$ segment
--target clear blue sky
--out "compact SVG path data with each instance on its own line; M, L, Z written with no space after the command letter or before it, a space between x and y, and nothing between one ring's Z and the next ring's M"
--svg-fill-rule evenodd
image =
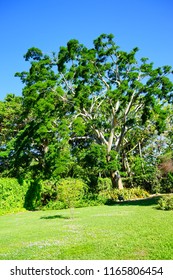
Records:
M101 33L113 33L116 41L120 48L127 51L136 46L140 49L139 56L148 57L156 66L169 65L173 66L173 0L73 0L0 0L0 34L1 38L0 47L0 100L3 100L7 93L21 94L23 86L19 78L14 77L15 72L19 72L28 69L28 63L24 61L23 56L31 46L39 47L45 53L57 52L60 46L65 45L67 41L73 38L77 39L88 46L91 46L94 39L98 37Z

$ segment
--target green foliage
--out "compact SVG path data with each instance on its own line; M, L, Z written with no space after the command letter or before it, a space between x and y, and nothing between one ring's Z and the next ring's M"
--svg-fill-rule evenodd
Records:
M68 208L66 204L67 203L65 203L61 201L55 200L57 201L50 200L46 205L41 208L43 210L59 210Z
M98 180L98 190L101 191L107 190L111 190L112 186L112 183L110 178L103 178L99 177Z
M27 61L32 58L32 59L36 60L40 60L43 54L42 54L41 50L37 49L39 48L31 47L33 48L30 48L24 56L25 60Z
M56 182L48 180L44 181L42 181L41 184L41 205L44 206L45 206L50 202L52 203L57 200L57 186Z
M165 210L173 210L173 196L171 195L167 196L165 196L161 198L158 202L158 209Z
M71 208L85 206L86 202L85 197L87 193L88 187L81 179L67 178L65 179L60 179L60 180L56 182L50 181L49 180L41 182L41 206L45 209L58 209Z
M99 175L107 172L107 167L106 169L107 164L106 159L106 149L104 145L102 145L95 143L88 143L88 145L82 149L78 149L80 148L78 147L73 150L74 155L77 159L78 164L74 166L74 170L73 170L75 178L76 177L82 177L85 182L89 183L91 193L93 190L93 192L97 191L97 182Z
M172 193L173 191L173 173L171 172L172 173L167 173L167 175L162 177L161 179L160 177L160 186L161 184L160 191L162 193Z
M86 126L82 118L80 117L79 117L75 119L73 123L73 132L77 137L80 136L86 135L85 134L85 132Z
M41 187L40 180L35 180L37 179L33 180L24 181L24 185L26 184L28 187L25 197L25 201L24 206L27 210L34 210L38 209L41 205Z
M20 115L22 111L22 97L18 97L13 94L8 94L5 99L4 102L0 101L0 169L1 175L2 173L5 178L9 176L11 166L13 161L13 157L12 157L14 149L14 139L19 131L23 125L20 121Z
M37 208L41 202L39 180L50 180L71 177L84 179L94 194L98 192L97 183L99 177L111 177L113 186L118 187L119 173L126 179L130 178L130 186L141 186L152 192L159 189L165 176L158 177L157 166L158 155L164 153L165 149L171 150L172 144L172 100L173 84L169 78L172 74L172 67L166 66L154 68L154 63L150 63L145 57L138 61L136 55L138 51L137 47L127 52L120 49L116 43L112 34L102 34L94 40L91 49L85 46L74 39L67 42L66 46L62 46L57 54L46 55L39 49L32 46L23 57L31 64L29 70L16 74L24 84L21 98L9 94L4 102L0 102L0 120L2 124L0 128L0 172L5 176L30 178L32 182L27 193L27 208ZM163 139L162 152L152 145L159 139ZM169 177L169 190L171 183L171 177ZM152 152L149 156L150 149Z
M27 186L26 185L24 186L20 185L17 179L11 178L0 178L0 214L4 214L8 212L20 211L20 210L24 209L24 207L25 195L27 190Z
M66 205L67 208L77 207L80 206L80 202L84 197L85 194L87 190L86 184L81 180L79 179L66 178L68 179L62 179L58 182L57 187L57 192L58 200L62 202Z
M104 202L105 203L112 203L120 200L119 199L121 196L123 199L124 200L130 200L142 198L146 198L150 196L148 192L145 190L138 187L139 188L131 188L129 189L125 188L121 190L117 189L105 190L100 191L98 197L99 200Z

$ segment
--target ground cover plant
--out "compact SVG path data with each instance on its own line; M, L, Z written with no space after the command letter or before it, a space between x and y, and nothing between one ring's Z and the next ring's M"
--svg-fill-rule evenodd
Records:
M173 229L172 223L173 215L173 211L162 211L157 209L157 204L159 197L155 197L140 200L116 203L115 205L89 207L74 209L72 219L70 209L43 211L37 211L33 212L29 211L21 213L8 214L0 217L0 259L48 259L109 259L173 259L173 237L172 233Z

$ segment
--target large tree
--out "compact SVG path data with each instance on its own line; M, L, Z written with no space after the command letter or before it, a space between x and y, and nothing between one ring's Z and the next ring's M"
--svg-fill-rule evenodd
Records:
M80 137L89 137L97 143L106 147L106 154L107 162L116 161L122 161L123 154L126 159L125 146L132 145L131 150L135 145L139 144L133 136L137 131L150 130L154 125L157 130L158 134L164 129L164 121L167 116L164 106L165 102L171 104L173 85L168 77L172 71L170 66L154 68L153 63L149 63L147 58L143 58L138 61L135 56L139 48L135 48L129 52L121 51L115 43L113 39L113 35L107 35L103 34L94 41L94 47L89 49L82 45L77 40L72 40L68 42L66 47L61 47L57 60L58 70L61 76L61 84L65 93L64 98L73 105L71 107L74 120L81 117L86 127L85 133ZM112 181L114 187L121 187L120 174L118 169L110 168L110 174ZM111 168L119 165L111 164ZM73 139L75 140L75 136L73 133ZM80 139L77 135L76 139Z
M31 60L31 67L29 72L18 73L22 80L26 85L23 92L25 111L25 119L30 122L19 136L20 141L18 141L17 158L22 153L26 153L26 147L28 147L28 154L37 150L35 157L45 158L50 148L65 139L71 147L69 157L78 149L94 149L98 154L98 147L103 151L99 154L104 157L102 164L111 177L113 187L122 187L121 176L121 172L125 166L130 175L130 169L127 157L127 153L138 146L140 156L143 143L147 143L148 132L157 131L158 136L164 129L164 125L167 115L164 105L172 102L173 85L169 78L172 73L172 68L169 66L154 68L153 63L148 62L148 58L137 59L136 55L139 48L135 48L129 52L121 51L114 41L113 35L102 34L95 40L92 48L88 48L80 43L76 40L70 40L65 47L61 47L57 55L53 53L52 57L45 56L39 49L33 48L29 50L25 56L25 60ZM30 144L25 136L30 132L32 136ZM57 157L55 148L53 153L49 157ZM43 152L38 151L42 146ZM93 148L94 144L97 148Z

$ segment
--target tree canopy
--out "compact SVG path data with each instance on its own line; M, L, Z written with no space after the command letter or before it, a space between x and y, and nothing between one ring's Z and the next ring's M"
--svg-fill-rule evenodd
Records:
M32 177L39 176L46 179L51 178L79 177L89 182L90 186L94 188L99 177L111 177L113 188L123 188L124 184L131 186L135 184L144 184L150 189L155 179L157 186L159 180L165 176L158 167L163 165L164 160L163 155L170 154L169 159L172 165L172 116L173 84L170 78L173 72L171 66L156 67L146 58L137 59L138 48L133 48L130 52L123 51L116 45L113 34L103 34L94 40L92 48L85 46L74 39L69 41L66 46L61 47L57 54L53 52L52 55L46 55L40 50L34 47L28 50L24 57L31 64L28 72L15 73L24 84L22 97L8 96L6 100L0 104L1 130L5 136L1 137L1 168L3 173L2 163L7 162L9 174L19 176L28 174ZM11 114L10 126L8 122L8 114ZM7 110L8 104L13 112L11 113ZM172 173L171 169L166 173Z

